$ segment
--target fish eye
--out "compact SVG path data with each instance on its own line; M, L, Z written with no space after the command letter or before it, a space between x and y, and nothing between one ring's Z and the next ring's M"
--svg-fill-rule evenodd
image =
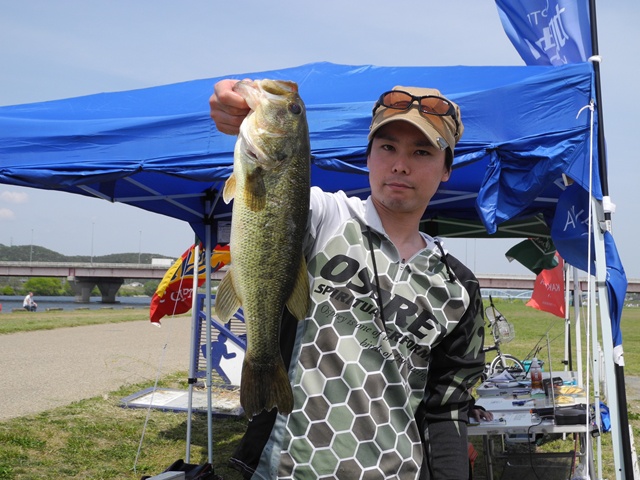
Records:
M297 103L289 103L288 107L290 112L296 115L299 115L302 111L302 107Z

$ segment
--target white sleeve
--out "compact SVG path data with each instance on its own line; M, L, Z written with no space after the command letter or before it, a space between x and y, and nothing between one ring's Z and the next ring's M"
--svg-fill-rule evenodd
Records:
M308 258L313 251L317 251L347 219L357 216L363 216L364 212L364 202L360 199L356 197L349 197L342 191L331 193L325 192L318 187L311 187L310 198L310 207L309 218L307 228L307 238L304 247L305 256Z

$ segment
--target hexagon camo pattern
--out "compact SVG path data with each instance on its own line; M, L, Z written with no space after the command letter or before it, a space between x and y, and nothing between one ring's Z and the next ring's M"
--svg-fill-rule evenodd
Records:
M368 242L363 236L361 226L355 220L345 224L343 231L332 239L323 251L309 262L309 271L313 273L312 291L313 307L305 324L294 385L295 407L288 419L280 461L279 478L350 479L417 478L422 460L422 446L413 414L423 395L429 364L429 350L449 331L453 329L469 304L468 294L459 282L449 283L438 254L426 252L406 266L389 259L377 235L373 235L378 275L382 292L386 328L382 325L376 301L377 293Z

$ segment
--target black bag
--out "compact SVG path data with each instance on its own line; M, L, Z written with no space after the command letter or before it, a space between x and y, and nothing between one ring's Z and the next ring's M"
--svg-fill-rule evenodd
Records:
M185 463L182 459L178 459L162 473L169 472L185 472L185 480L222 480L222 477L216 475L212 465L208 463L205 463L201 465ZM140 480L145 480L151 478L151 476L143 476Z

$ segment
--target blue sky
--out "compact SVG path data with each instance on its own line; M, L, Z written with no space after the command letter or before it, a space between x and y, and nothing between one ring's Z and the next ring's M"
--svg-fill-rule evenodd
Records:
M19 104L152 86L209 77L294 66L319 61L347 64L407 65L520 65L524 64L505 35L493 0L450 0L446 2L422 0L368 0L305 2L294 0L224 2L209 0L112 0L108 1L64 0L23 0L0 2L0 105ZM194 236L186 223L130 207L70 194L0 185L0 243L7 245L39 245L67 254L104 254L122 252L151 252L178 257L192 242ZM633 248L639 235L640 203L637 199L637 154L632 145L640 101L636 70L640 12L640 2L629 0L600 1L597 6L606 139L608 144L610 194L618 210L613 216L613 233L629 278L640 278L640 257ZM529 273L524 267L508 263L503 254L517 240L459 240L447 243L452 252L479 273Z

